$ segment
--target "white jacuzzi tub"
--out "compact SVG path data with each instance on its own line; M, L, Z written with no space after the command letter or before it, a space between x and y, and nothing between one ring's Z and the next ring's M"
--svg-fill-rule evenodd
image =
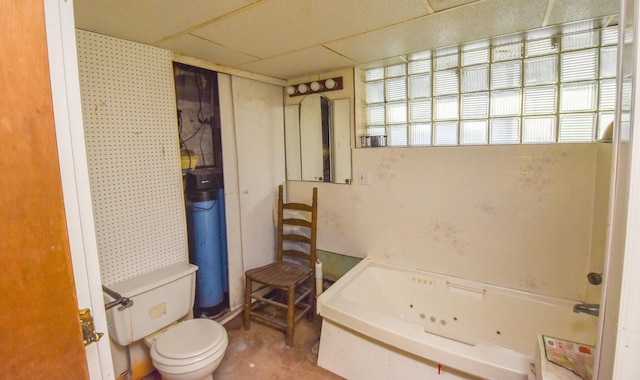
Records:
M538 295L428 272L409 269L372 261L366 257L318 298L318 312L323 318L318 365L348 379L407 379L450 378L463 379L482 378L506 380L511 379L527 379L532 370L537 333L594 345L597 328L597 318L572 312L573 301Z

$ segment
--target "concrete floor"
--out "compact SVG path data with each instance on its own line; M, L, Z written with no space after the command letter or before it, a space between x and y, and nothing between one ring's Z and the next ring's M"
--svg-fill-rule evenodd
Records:
M304 318L297 323L292 347L285 347L285 333L252 320L250 331L244 331L242 324L242 315L238 315L224 325L228 332L229 344L224 358L213 376L214 380L232 380L241 379L272 380L305 379L303 380L338 379L342 378L321 368L316 365L320 335L321 319L318 315L312 323Z

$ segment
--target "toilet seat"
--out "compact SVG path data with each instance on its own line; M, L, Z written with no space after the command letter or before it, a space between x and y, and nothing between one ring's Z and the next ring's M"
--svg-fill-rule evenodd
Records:
M218 323L208 319L200 318L184 321L179 323L161 334L157 338L151 349L151 357L154 362L163 366L174 367L190 366L190 365L205 361L214 361L219 357L224 355L228 342L226 330ZM199 363L203 366L207 363Z

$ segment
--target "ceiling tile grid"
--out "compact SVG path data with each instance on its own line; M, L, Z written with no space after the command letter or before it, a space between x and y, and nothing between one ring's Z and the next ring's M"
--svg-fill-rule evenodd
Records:
M354 1L332 0L317 1L313 0L273 0L220 20L197 30L192 33L225 46L233 46L243 52L263 58L267 58L287 52L320 44L347 36L366 32L370 30L398 23L428 14L428 10L420 0L397 0L393 1L365 0Z
M229 0L221 1L199 0L180 1L168 0L74 0L75 21L78 28L146 44L151 44L209 21L214 20L252 4L258 0Z
M221 65L234 67L241 64L258 60L258 58L218 44L194 35L189 34L186 34L155 44L158 47L166 49L179 54L193 56L200 59L209 61Z
M304 49L274 57L256 61L238 66L239 69L252 72L259 72L269 76L288 79L316 73L321 73L334 70L338 68L351 67L357 63L322 46L314 46L309 48Z
M199 0L75 0L75 15L77 28L164 48L177 53L217 64L277 78L286 79L370 63L416 52L563 23L617 14L619 6L619 0L359 0L231 0L221 1Z
M475 3L471 5L458 8L454 11L437 13L391 27L325 44L329 48L358 62L363 63L440 47L444 47L499 35L517 32L540 27L545 15L546 0L495 0ZM505 12L504 9L517 9L517 12Z

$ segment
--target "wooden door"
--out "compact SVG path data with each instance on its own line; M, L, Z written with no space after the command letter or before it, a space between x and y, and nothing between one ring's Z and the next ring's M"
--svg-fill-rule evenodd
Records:
M0 255L2 272L0 280L0 372L4 379L87 379L88 373L75 295L56 144L47 55L43 4L43 0L2 1L0 4L0 94L0 224Z

